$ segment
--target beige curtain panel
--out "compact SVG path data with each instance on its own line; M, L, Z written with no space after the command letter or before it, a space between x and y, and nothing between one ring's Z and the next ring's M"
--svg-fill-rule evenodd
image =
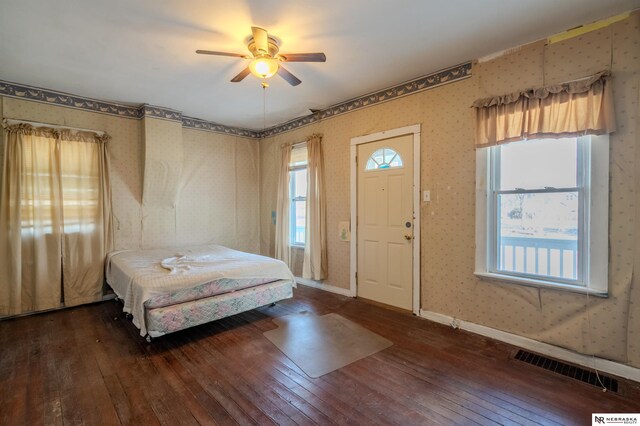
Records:
M539 138L554 138L580 136L591 134L604 134L613 132L616 128L611 85L609 72L605 71L587 78L562 84L533 89L502 96L480 99L474 102L473 106L476 110L476 147L484 147L520 140Z
M12 315L102 300L103 286L103 267L105 255L112 247L111 210L111 195L109 187L109 157L107 149L108 135L100 136L94 133L36 127L27 124L5 125L5 138L3 175L0 204L0 315Z
M306 223L306 236L303 267L303 278L317 280L321 280L327 278L327 252L326 229L326 199L323 154L320 135L313 135L307 140L308 158L308 177Z
M290 221L289 217L290 211L289 182L289 169L292 147L288 145L282 147L277 197L276 214L275 254L276 258L282 260L291 268L291 262L290 239L289 235L290 231Z

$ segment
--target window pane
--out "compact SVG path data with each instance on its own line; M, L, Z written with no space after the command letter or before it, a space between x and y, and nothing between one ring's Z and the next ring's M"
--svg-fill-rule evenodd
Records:
M98 221L99 209L100 186L97 145L89 142L73 141L62 141L58 143L46 137L33 137L30 143L24 144L24 177L25 183L22 187L21 200L21 224L24 233L34 233L34 222L47 227L45 232L52 232L53 227L60 228L64 233L93 232Z
M383 149L376 150L369 158L365 167L365 170L387 169L391 168L402 167L403 163L401 157L397 152L390 148L381 148Z
M573 137L563 139L550 139L518 142L502 145L499 150L500 154L500 175L499 190L512 190L517 188L530 189L538 189L546 187L569 188L577 186L577 140Z
M64 206L64 215L63 228L65 233L80 232L90 233L94 231L96 222L98 224L100 189L98 148L96 144L85 142L64 142L60 143L60 168L62 188L62 195Z
M371 155L371 159L373 159L376 163L381 164L385 163L384 162L384 150L382 149L380 150L378 150Z
M290 193L291 201L290 224L290 239L292 244L305 244L305 238L306 205L307 185L307 168L290 171Z
M560 193L504 194L498 196L497 270L547 277L558 277L569 280L577 280L578 261L579 192L564 192Z
M291 239L293 243L305 244L305 230L306 208L306 201L293 201L292 204L291 220L292 228L292 232Z
M306 197L307 193L307 168L303 169L291 171L291 186L292 184L291 193L291 198L300 197Z
M291 166L306 165L308 160L308 152L306 144L300 145L293 148L291 152L290 164Z

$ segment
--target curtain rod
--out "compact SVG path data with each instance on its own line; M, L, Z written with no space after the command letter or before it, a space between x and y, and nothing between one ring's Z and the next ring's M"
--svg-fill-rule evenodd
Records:
M104 136L106 132L97 130L89 129L77 128L49 123L37 122L27 120L6 118L4 120L8 125L24 123L29 124L35 127L48 127L56 129L71 130L75 131L90 132L97 134L99 136Z
M289 146L294 147L307 144L310 138L319 137L321 138L323 136L320 134L314 133L306 140L298 142L294 142L284 143L280 146L282 147Z
M294 147L306 144L308 142L306 141L302 141L300 142L295 142L283 143L281 146L281 147L290 146L293 148Z

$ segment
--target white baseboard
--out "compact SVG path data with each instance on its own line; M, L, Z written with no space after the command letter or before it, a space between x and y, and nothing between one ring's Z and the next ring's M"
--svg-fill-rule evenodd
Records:
M345 289L328 284L308 279L301 278L299 277L295 277L297 283L307 286L319 289L338 294L349 297L354 297L349 289Z
M429 311L420 310L420 316L426 319L439 323L447 325L507 343L518 347L576 364L591 369L595 368L599 371L640 382L640 369L601 358L585 355L552 345L514 334L485 326L462 320L446 315Z

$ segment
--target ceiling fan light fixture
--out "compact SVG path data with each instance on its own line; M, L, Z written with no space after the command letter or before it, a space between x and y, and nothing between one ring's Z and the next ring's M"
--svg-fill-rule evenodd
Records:
M249 69L253 75L259 78L269 78L276 74L279 68L279 62L277 59L269 57L259 57L252 60L249 65Z
M250 56L241 54L207 50L196 50L197 54L238 57L245 59L250 59L248 66L230 80L235 84L242 81L250 74L263 80L271 77L277 73L281 77L292 86L298 86L302 81L284 67L280 65L280 62L325 62L326 58L325 54L321 52L311 53L299 53L279 54L279 42L275 37L269 36L268 32L263 28L251 26L252 36L248 41L247 48L251 54Z

